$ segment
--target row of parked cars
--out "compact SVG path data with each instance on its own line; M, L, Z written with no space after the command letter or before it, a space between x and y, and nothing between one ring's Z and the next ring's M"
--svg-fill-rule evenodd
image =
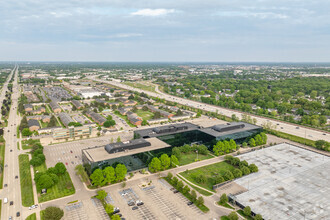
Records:
M138 208L138 206L144 205L144 202L140 200L137 200L136 202L133 200L129 201L128 204L129 206L133 206L132 209L133 210L137 210Z

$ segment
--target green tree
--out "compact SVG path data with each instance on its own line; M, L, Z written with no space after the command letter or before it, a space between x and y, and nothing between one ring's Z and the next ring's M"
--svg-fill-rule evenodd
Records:
M194 190L192 190L191 193L191 197L193 202L195 202L197 197L196 191Z
M249 141L250 148L251 147L255 147L256 145L255 141L252 137Z
M52 220L60 220L64 215L64 214L63 210L57 207L51 206L49 207L47 207L44 211L43 215L43 219Z
M255 144L258 146L263 144L263 141L260 135L258 134L257 134L254 139L255 139Z
M55 116L53 114L50 119L50 121L47 126L48 127L55 127L57 123L57 120Z
M178 178L177 177L173 177L172 179L172 183L175 187L176 186L178 182Z
M113 183L116 179L115 169L111 166L106 167L103 171L102 170L104 177L104 185L107 184Z
M124 179L127 173L127 169L125 165L123 164L118 164L115 169L116 176L116 180L119 181L125 180Z
M162 154L160 158L161 164L163 169L167 169L170 165L171 163L171 161L167 154Z
M235 168L233 172L234 177L237 178L241 177L242 175L242 171L236 168Z
M118 215L116 214L111 216L111 220L121 220L121 217Z
M109 128L107 127L111 127L115 125L117 123L113 120L108 120L104 122L103 126Z
M52 178L47 174L42 174L37 180L36 185L37 185L39 189L47 189L53 186L54 184L54 182Z
M30 128L24 128L22 131L22 135L24 136L28 136L32 135L32 132L28 129Z
M185 185L183 189L182 190L183 194L185 194L189 192L190 191L190 187L189 189L188 185Z
M315 143L315 147L318 149L328 151L330 150L329 142L327 142L323 140L317 140Z
M202 196L199 196L196 202L197 205L203 205L204 204L204 200Z
M254 216L254 220L263 220L262 216L259 214L257 214Z
M161 162L157 157L154 157L149 164L149 170L152 172L156 172L160 171L162 167Z
M170 172L168 172L167 177L170 181L171 180L173 176L174 175Z
M184 185L182 181L181 180L177 183L177 187L179 191L182 191Z
M102 186L103 182L104 182L104 178L103 173L101 169L96 169L90 176L91 181L92 179L92 184L93 184L97 186Z
M234 212L232 212L227 216L229 220L238 220L239 219L237 213L233 211Z
M225 172L223 176L225 180L230 180L234 179L234 176L232 172L228 170L226 171Z
M258 167L254 164L250 164L248 167L251 172L258 172Z
M97 191L97 193L96 198L103 202L107 195L107 191L106 193L104 190L101 190Z
M244 213L244 215L249 216L251 215L251 208L248 206L246 206L243 211Z
M62 162L58 162L55 166L56 174L61 175L65 174L67 170L65 166Z
M245 166L241 168L241 170L243 174L243 175L247 175L250 174L250 171L248 167Z
M114 211L114 206L110 204L106 204L105 207L105 209L106 213L111 215Z
M179 165L179 162L176 156L175 155L171 155L171 156L170 160L173 167L176 167L174 166Z
M117 143L121 142L121 139L119 135L117 138Z
M228 202L228 198L226 194L224 193L223 193L220 198L220 202L219 200L220 204L226 204Z

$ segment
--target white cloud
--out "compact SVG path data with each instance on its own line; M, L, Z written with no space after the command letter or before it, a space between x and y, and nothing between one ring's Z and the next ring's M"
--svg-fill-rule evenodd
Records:
M131 15L146 16L161 16L166 15L172 13L176 12L175 11L174 9L142 9L135 12L132 12Z

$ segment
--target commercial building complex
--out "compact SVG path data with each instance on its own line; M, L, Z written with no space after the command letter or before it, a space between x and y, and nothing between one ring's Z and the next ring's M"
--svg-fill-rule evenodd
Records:
M71 126L68 128L64 128L54 129L53 132L53 139L56 140L61 140L79 138L88 136L92 134L92 127L90 126L83 126L77 127Z
M204 128L200 126L190 123L184 123L157 127L145 129L139 129L134 131L134 135L135 139L128 142L116 143L82 150L82 155L83 162L88 171L91 172L96 168L110 165L114 163L121 163L125 164L129 171L145 168L154 155L161 153L171 154L172 147L196 143L211 146L218 140L233 139L238 142L244 141L245 139L262 131L262 127L242 122L237 123L231 123Z

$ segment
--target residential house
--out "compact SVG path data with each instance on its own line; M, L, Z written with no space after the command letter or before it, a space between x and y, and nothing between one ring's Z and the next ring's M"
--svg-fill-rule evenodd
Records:
M84 106L80 101L76 100L73 100L71 101L74 106L78 109L82 109Z
M50 106L54 112L55 113L60 113L62 110L60 106L59 106L57 102L53 101L51 101L50 104Z
M29 121L28 119L28 126L30 131L38 131L36 130L40 129L40 125L38 121L39 120L34 119L30 119Z

